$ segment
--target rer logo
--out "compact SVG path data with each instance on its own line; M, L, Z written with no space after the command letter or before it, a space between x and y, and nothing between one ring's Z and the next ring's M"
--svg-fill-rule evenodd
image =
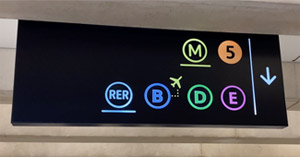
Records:
M133 110L124 110L122 109L128 106L131 102L133 98L133 93L131 89L126 83L122 82L114 82L107 87L105 91L105 98L108 104L116 110L102 110L103 113L134 113L137 111ZM120 110L121 108L122 110Z
M208 51L206 46L203 41L200 40L195 38L193 38L188 40L183 44L182 49L183 56L192 64L180 64L180 66L187 67L211 67L211 65L198 64L201 62L207 57Z
M164 85L160 83L153 83L147 87L145 91L144 96L146 102L151 108L156 109L162 109L166 107L170 102L171 98L171 94L168 88Z
M207 86L199 84L192 86L189 90L187 96L188 101L191 106L195 109L200 110L204 110L210 107L213 101L213 95L211 91Z

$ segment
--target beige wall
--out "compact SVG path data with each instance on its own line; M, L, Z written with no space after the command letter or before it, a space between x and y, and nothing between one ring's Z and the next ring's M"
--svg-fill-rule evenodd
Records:
M13 88L14 73L15 55L15 49L10 49L0 48L0 90L12 90Z
M246 144L177 144L137 143L99 143L0 143L0 150L1 154L0 157L32 156L47 157L45 156L58 157L67 157L71 156L82 157L122 157L120 156L133 157L141 156L150 157L156 157L160 156L165 157L299 157L300 151L300 145L282 145Z

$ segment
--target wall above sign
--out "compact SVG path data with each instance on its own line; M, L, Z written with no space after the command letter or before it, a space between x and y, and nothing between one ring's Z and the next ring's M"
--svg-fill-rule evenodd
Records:
M45 22L19 21L16 67L12 121L13 125L132 125L177 126L229 126L258 127L271 126L283 127L287 126L287 121L282 79L282 75L278 36L274 35L219 33L132 28L87 25Z

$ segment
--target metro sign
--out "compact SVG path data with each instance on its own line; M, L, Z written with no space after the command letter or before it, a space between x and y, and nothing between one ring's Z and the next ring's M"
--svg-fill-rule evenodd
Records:
M282 73L278 35L242 34L150 29L102 26L45 22L20 21L19 26L12 120L13 125L121 125L140 126L144 125L159 126L218 126L241 127L284 127L288 125L287 120L283 88Z

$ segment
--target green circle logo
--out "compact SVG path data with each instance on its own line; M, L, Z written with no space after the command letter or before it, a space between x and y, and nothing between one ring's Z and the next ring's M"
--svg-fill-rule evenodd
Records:
M207 86L199 84L192 86L189 90L187 94L187 98L190 105L194 108L198 110L204 110L210 107L213 101L213 95L211 91ZM195 104L201 104L201 105L205 103L207 98L207 96L205 92L202 90L206 90L208 92L209 96L209 100L207 104L205 106L201 107L200 107ZM194 101L191 100L191 95L194 94ZM196 90L194 89L199 88L201 89ZM201 95L201 99L198 98L200 98L199 96Z
M205 44L201 40L194 38L188 40L183 44L182 49L182 51L185 58L189 61L193 63L198 63L203 61L207 56L207 48ZM198 56L199 59L197 60L190 58L193 56ZM197 43L197 48L193 47L192 43ZM202 51L202 46L204 50L204 52L202 52ZM186 52L186 49L188 49L188 52Z

